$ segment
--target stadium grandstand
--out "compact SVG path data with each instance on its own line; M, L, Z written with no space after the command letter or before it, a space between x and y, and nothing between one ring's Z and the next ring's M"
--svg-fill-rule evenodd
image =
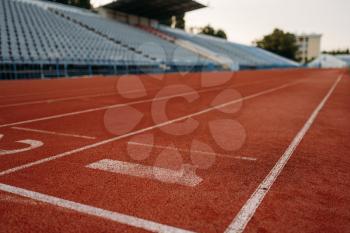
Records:
M350 67L350 55L337 55L323 54L317 58L309 63L308 66L308 67L313 68L343 68Z
M285 68L298 67L299 64L261 49L203 35L193 35L181 30L160 24L174 15L183 15L188 11L205 7L194 1L182 0L181 4L177 1L168 1L163 5L160 0L157 4L151 4L147 1L123 0L116 1L100 8L91 11L46 1L32 0L0 0L0 79L43 78L76 76L87 75L102 75L136 73L150 73L188 71L207 71L251 69Z

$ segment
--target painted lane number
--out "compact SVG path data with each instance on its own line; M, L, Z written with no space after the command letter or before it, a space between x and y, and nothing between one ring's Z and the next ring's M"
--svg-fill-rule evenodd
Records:
M3 155L15 154L31 150L35 149L44 145L44 143L40 141L36 140L26 139L24 140L20 140L15 142L27 145L27 147L19 149L10 150L6 150L0 149L0 156ZM4 135L2 134L0 134L0 140L2 139Z

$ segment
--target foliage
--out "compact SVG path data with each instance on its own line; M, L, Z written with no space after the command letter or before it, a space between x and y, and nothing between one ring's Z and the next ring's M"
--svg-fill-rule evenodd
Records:
M350 49L346 49L344 50L339 50L325 51L321 52L324 54L337 55L345 55L350 54Z
M294 34L278 29L274 29L274 31L270 34L263 37L264 38L255 42L257 46L264 49L284 57L290 59L298 61L297 54L298 56L298 48L296 36Z
M181 15L177 15L176 18L175 28L184 29L185 29L185 21L184 17L185 15L183 14Z
M200 32L200 34L203 34L212 36L224 39L227 39L227 36L225 32L221 29L216 30L212 27L210 25L206 25L208 26L203 27Z

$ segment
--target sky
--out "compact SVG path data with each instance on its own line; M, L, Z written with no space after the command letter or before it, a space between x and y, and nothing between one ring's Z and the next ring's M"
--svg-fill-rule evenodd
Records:
M279 28L283 30L298 34L303 33L315 33L322 34L322 50L329 50L350 48L350 0L196 0L208 6L207 8L202 9L190 12L186 14L186 27L201 27L209 24L214 27L223 29L227 34L229 40L249 45L254 41L273 31L274 28ZM94 6L102 5L112 1L110 0L90 0Z

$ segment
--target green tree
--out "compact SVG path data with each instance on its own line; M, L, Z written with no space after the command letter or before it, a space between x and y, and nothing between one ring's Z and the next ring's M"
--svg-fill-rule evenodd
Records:
M212 27L210 25L206 25L208 26L203 27L200 32L200 34L203 34L212 36L224 39L227 39L227 36L225 32L221 29L216 30Z
M223 30L219 29L218 31L217 29L216 36L220 38L227 39L227 35L226 34Z
M321 52L324 54L339 55L346 55L350 54L350 50L348 49L344 49L346 50L339 50L325 51Z
M185 18L184 20L185 14L180 14L182 15L177 15L176 18L175 28L184 29L185 29Z
M202 28L200 33L203 34L213 36L215 36L215 29L209 25L205 26L204 28Z
M274 29L274 31L270 34L263 37L264 38L255 42L257 46L264 49L284 57L290 59L298 61L298 48L296 36L294 34L278 29Z

